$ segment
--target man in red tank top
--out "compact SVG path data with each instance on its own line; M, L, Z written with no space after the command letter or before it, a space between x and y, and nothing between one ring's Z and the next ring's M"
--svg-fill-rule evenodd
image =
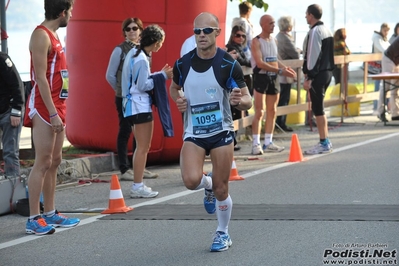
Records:
M29 176L28 183L30 216L26 224L26 233L40 235L55 233L55 227L74 227L81 221L76 218L68 218L60 214L55 208L55 190L57 179L57 169L62 159L62 148L64 140L64 134L66 107L65 101L68 96L68 74L64 52L56 31L61 27L66 27L72 15L74 0L44 0L45 19L32 33L29 45L31 60L31 70L32 90L26 105L26 114L23 125L33 127L33 141L35 148L35 162ZM44 197L44 214L40 215L40 196L42 192Z

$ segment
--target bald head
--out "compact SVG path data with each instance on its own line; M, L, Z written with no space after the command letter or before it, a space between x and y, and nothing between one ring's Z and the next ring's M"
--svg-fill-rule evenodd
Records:
M205 12L201 13L195 18L194 23L194 27L199 28L200 28L208 26L215 27L219 27L219 23L218 18L213 14L208 12Z
M263 37L267 37L272 33L273 33L275 25L275 21L273 17L267 14L264 14L260 19L260 25L262 29L262 31Z
M268 24L272 21L274 20L273 17L267 14L263 15L260 19L260 26Z

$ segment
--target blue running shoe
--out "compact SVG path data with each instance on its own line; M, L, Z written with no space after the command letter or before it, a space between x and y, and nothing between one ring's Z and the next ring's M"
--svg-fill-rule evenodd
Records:
M223 232L219 231L218 230L215 234L210 250L212 252L218 252L227 250L232 244L232 243L231 239L229 235Z
M55 228L52 226L48 225L44 219L39 215L40 216L36 216L33 220L29 219L28 220L26 224L26 233L28 234L43 235L48 234L52 234L55 232Z
M304 154L309 155L321 154L325 153L329 153L333 151L333 148L331 142L323 143L318 142L313 148L312 148L304 152Z
M212 190L209 190L205 189L204 206L205 210L210 214L211 214L215 213L216 209L216 199L214 194Z
M270 144L266 146L264 143L262 147L264 153L268 153L279 152L283 151L285 148L286 147L281 147L277 145L272 142Z
M79 224L80 220L81 219L75 218L69 218L63 215L56 210L55 214L53 216L49 217L48 218L45 214L43 217L48 225L50 225L56 227L65 227L63 228L73 227Z

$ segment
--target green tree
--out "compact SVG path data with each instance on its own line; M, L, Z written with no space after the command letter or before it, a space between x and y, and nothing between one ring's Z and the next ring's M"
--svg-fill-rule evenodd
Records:
M251 3L252 5L257 7L258 8L263 8L266 13L267 10L269 5L262 0L246 0L246 1ZM240 2L243 2L243 0L240 0ZM234 0L230 0L231 2Z

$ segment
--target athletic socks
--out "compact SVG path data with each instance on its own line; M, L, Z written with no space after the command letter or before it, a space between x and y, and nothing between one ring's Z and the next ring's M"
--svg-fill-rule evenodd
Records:
M203 188L209 190L213 189L212 188L212 178L210 176L203 174L201 181L197 188L194 190L198 190Z
M227 235L228 231L228 227L231 217L233 203L229 194L228 196L225 200L221 201L216 200L216 214L218 222L218 226L216 231L221 231L226 233Z
M272 141L273 134L271 134L265 133L264 138L264 142L267 147Z

